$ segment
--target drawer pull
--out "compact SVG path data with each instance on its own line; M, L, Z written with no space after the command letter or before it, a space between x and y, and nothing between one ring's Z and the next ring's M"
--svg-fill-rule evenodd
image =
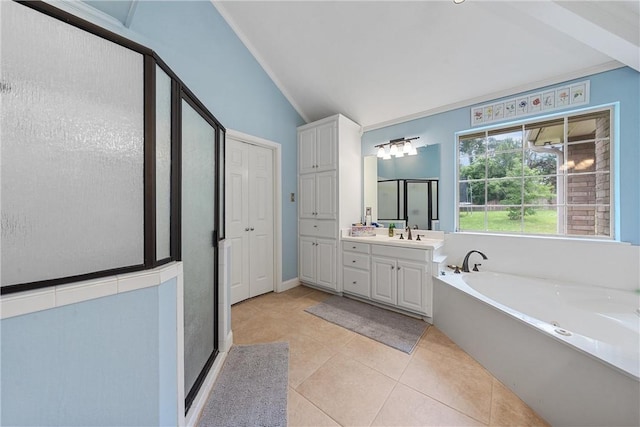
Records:
M352 260L352 263L356 263L356 260Z
M357 281L353 281L353 284L357 284Z
M356 249L356 246L353 246L352 249Z

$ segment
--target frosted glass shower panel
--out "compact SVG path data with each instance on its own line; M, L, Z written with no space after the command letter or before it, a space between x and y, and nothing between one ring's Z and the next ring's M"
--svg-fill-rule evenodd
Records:
M170 258L171 182L171 88L172 82L170 78L160 67L156 65L156 260Z
M215 129L198 114L187 102L182 101L182 260L184 264L184 330L185 352L185 394L189 393L214 350L215 288L215 251L212 234L216 227L215 203L216 191L215 163L216 135Z
M404 209L402 209L404 194L404 188L398 185L398 180L391 181L378 181L378 219L404 219Z
M0 115L1 162L2 286L71 276L142 264L144 260L143 245L143 55L13 2L1 2L1 50L0 91L2 95Z

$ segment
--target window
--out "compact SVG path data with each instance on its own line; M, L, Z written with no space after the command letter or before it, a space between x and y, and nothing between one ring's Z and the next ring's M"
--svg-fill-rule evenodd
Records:
M458 230L541 235L582 236L612 238L612 215L613 198L611 174L611 125L613 108L565 115L542 121L530 121L519 124L458 135Z

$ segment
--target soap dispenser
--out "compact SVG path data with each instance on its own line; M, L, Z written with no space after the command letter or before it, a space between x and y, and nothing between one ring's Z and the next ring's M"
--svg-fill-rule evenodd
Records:
M371 207L366 207L365 224L367 226L371 226L372 224L372 218L371 211Z

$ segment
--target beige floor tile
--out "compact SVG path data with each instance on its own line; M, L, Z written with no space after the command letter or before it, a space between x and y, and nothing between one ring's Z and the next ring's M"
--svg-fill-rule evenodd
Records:
M549 424L541 418L520 399L512 392L500 382L494 378L493 381L493 392L492 397L490 426L549 426Z
M263 314L252 317L241 324L236 328L232 328L234 344L254 344L280 341L282 336L286 334L289 330L286 323L280 319L276 319Z
M290 387L288 392L287 413L287 425L290 427L314 426L323 427L340 426L336 422L298 393Z
M442 354L462 351L457 345L438 329L434 326L431 326L421 338L418 344L419 347L425 348Z
M331 349L323 345L319 342L305 335L301 335L296 333L289 333L281 338L289 342L289 385L294 388L299 385L311 375L336 353L337 349Z
M372 426L481 426L485 425L445 405L402 384L398 383L372 424Z
M344 354L355 359L372 368L390 377L395 380L398 380L411 359L410 355L361 335L356 335L352 340L343 347L340 351Z
M290 326L294 328L298 327L299 332L309 336L319 341L325 345L331 347L342 347L352 340L357 334L340 326L334 324L309 313L304 312L300 314L304 317L304 325L302 328L300 323Z
M315 292L316 292L314 289L307 287L303 285L300 285L281 293L284 295L286 295L293 298L298 298L306 296Z
M260 313L261 312L251 305L241 302L236 304L231 307L231 322L232 328L239 327L243 323Z
M487 424L490 418L492 377L484 368L463 352L452 354L440 354L424 348L418 348L415 352L409 364L401 377L400 382L447 405L452 407L475 419Z
M357 426L368 426L373 420L397 382L351 358L339 353L334 356L297 388L298 392L332 418L342 425Z

